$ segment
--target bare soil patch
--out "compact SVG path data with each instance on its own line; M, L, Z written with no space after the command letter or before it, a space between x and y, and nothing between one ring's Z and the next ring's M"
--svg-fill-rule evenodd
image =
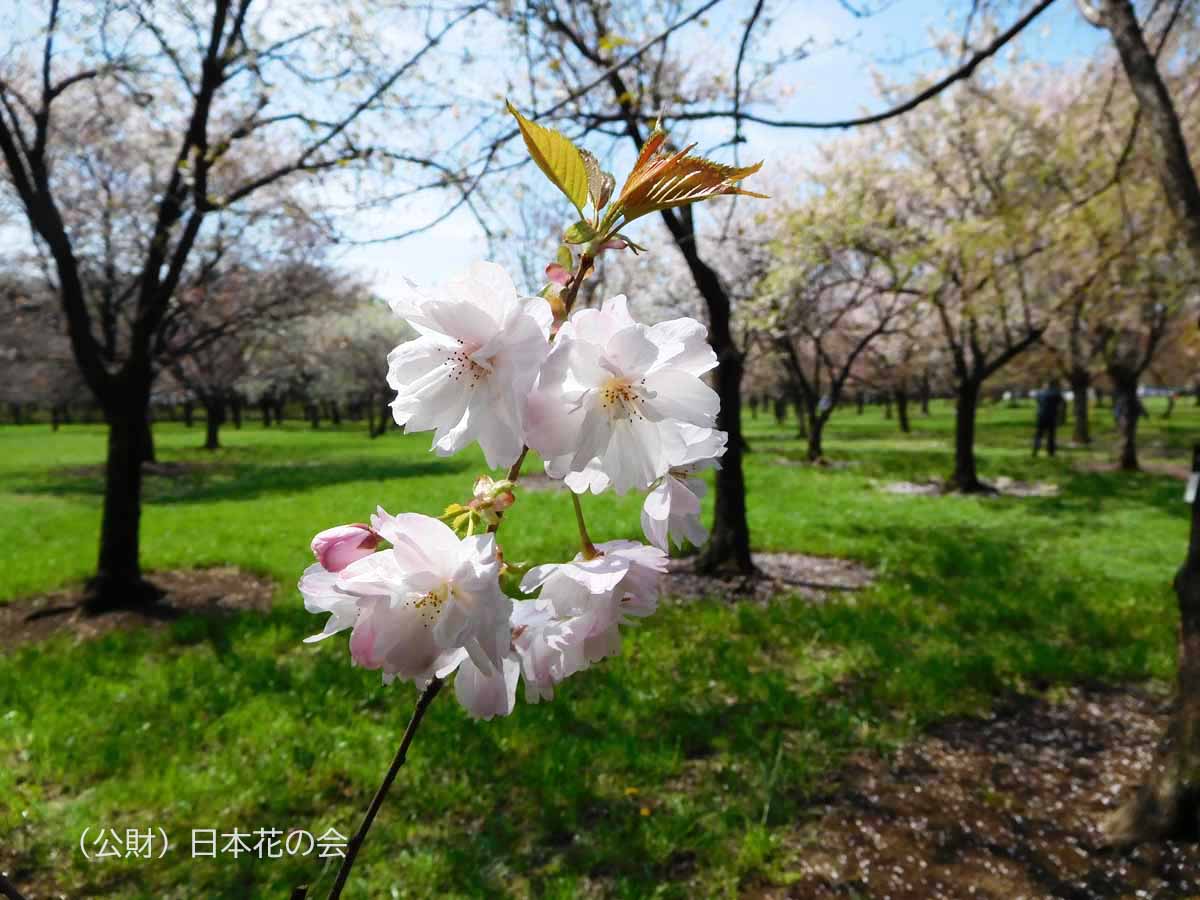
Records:
M0 652L68 632L78 640L90 639L117 629L139 626L161 627L167 622L187 614L226 615L241 611L265 612L269 610L276 585L271 579L245 572L234 566L147 573L147 579L167 592L157 609L147 613L124 610L89 617L81 608L82 587L71 588L0 604Z
M918 900L960 898L1101 900L1105 898L1179 898L1200 896L1200 844L1156 843L1122 851L1103 848L1097 824L1147 775L1168 713L1170 703L1161 695L1139 688L1071 688L1050 699L1011 698L987 718L963 717L944 722L889 760L865 756L853 758L837 779L833 792L819 805L816 820L796 828L787 844L784 886L750 885L746 895L763 898L828 898L861 897Z
M750 599L767 604L777 594L798 594L812 600L823 601L835 593L860 590L874 582L874 572L860 563L845 559L788 553L755 553L751 558L762 573L762 578L730 574L702 575L694 572L695 558L673 559L668 562L668 574L663 585L662 594L678 602L690 602L707 597L722 597L732 601Z
M1140 460L1141 471L1148 473L1167 476L1186 481L1190 475L1190 467L1186 461L1175 462L1162 460ZM1095 460L1081 460L1074 466L1077 470L1090 473L1110 473L1119 471L1119 466L1116 462Z
M1047 482L1028 482L1015 480L1006 476L1001 476L987 483L995 490L995 494L979 494L975 496L1040 497L1050 497L1059 495L1059 485ZM911 482L905 481L884 483L881 489L888 493L915 496L940 496L954 494L948 488L945 482L939 479L925 482Z

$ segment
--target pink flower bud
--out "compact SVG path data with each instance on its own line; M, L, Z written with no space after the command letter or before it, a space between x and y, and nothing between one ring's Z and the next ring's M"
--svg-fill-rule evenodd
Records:
M547 266L545 271L548 279L552 282L559 285L565 285L570 281L571 273L563 266L557 263L552 263Z
M325 530L316 535L311 544L312 550L321 566L330 572L338 572L355 561L368 555L374 551L380 540L379 535L374 532L365 524L352 524L335 527Z
M516 498L511 491L505 491L497 494L492 504L492 508L497 511L503 511L511 507Z

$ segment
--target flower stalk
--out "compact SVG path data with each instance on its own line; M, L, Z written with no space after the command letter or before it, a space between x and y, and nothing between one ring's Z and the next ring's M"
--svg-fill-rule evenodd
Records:
M574 508L581 544L582 554L585 560L595 559L600 555L588 534L579 497L574 491L570 491Z

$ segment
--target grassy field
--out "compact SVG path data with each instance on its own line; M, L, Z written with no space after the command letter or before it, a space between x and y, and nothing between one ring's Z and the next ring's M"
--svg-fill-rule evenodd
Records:
M786 596L767 606L715 600L667 607L628 638L623 655L567 682L552 705L524 705L508 720L473 724L449 697L435 703L363 853L347 896L685 897L735 894L749 884L786 884L794 842L780 840L812 817L811 804L848 752L888 749L939 717L983 709L1001 693L1045 691L1071 681L1168 679L1173 667L1174 599L1168 584L1187 544L1182 482L1163 476L1080 472L1076 462L1107 457L1112 438L1108 409L1097 411L1098 447L1030 461L1031 408L986 407L981 414L981 475L1057 482L1061 494L1042 498L931 498L886 494L879 483L948 474L952 411L938 404L904 436L876 410L839 412L830 423L825 450L844 467L804 467L802 442L763 416L751 423L748 477L755 548L854 557L878 571L876 586L821 606ZM297 424L282 430L226 429L224 451L204 453L201 428L156 427L160 460L201 465L149 479L143 527L144 564L152 570L231 563L278 580L274 612L220 620L188 618L161 629L128 631L81 643L63 637L0 656L0 862L21 880L55 885L69 896L139 898L283 898L302 880L327 891L333 871L319 859L190 858L191 829L353 831L409 717L415 693L350 666L343 637L303 646L320 622L305 613L294 587L315 530L365 518L375 506L432 513L467 495L481 458L436 459L425 435L368 440L359 429L310 431ZM100 427L0 427L0 602L77 582L94 564L103 438ZM503 535L506 557L543 561L573 553L570 503L561 493L522 493ZM84 861L77 846L84 828L164 828L174 844L162 860ZM1168 423L1156 415L1144 425L1144 453L1184 460L1200 432L1200 411L1187 399ZM639 499L605 497L587 505L595 538L637 537Z

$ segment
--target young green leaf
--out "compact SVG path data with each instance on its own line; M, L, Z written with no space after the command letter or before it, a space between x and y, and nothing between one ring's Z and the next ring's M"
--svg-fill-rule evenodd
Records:
M588 174L581 151L568 139L559 132L539 125L525 118L510 102L506 101L506 109L516 120L527 148L534 161L553 184L563 192L581 214L588 199Z
M591 224L584 220L580 220L567 228L563 236L564 241L569 244L582 244L592 240L597 236L595 230Z

